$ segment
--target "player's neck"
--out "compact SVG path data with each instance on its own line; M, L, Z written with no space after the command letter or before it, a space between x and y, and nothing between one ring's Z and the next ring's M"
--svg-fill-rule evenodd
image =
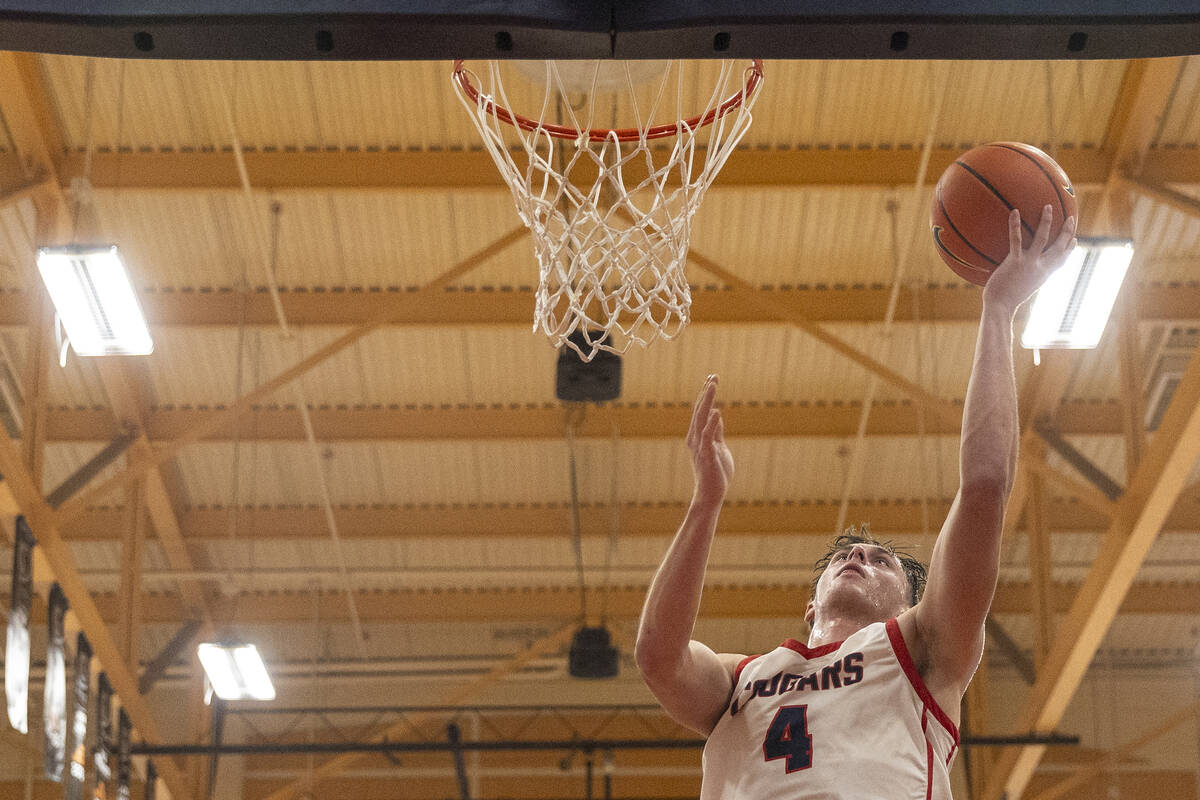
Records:
M808 638L808 647L813 648L828 644L840 642L862 629L875 622L886 621L878 618L877 614L862 614L845 613L841 614L826 614L814 622Z

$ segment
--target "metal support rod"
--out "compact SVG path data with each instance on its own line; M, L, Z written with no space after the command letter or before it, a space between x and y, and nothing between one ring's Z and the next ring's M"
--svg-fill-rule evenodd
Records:
M256 755L318 753L425 752L449 752L455 747L447 742L433 741L410 742L372 741L358 742L262 743L228 744L216 747L200 744L154 745L139 743L132 748L132 754L154 756L162 755L205 756L217 751L222 755ZM564 740L496 741L461 742L456 746L463 751L584 751L603 749L692 749L704 747L704 739L652 739L606 740L569 739Z
M470 800L470 791L461 744L461 733L458 725L454 722L450 722L447 726L447 738L453 757L461 800Z
M661 712L661 706L657 704L644 703L640 704L571 704L550 706L533 704L520 704L473 706L451 705L366 705L344 706L245 706L230 708L228 713L239 715L280 714L288 715L312 713L329 714L432 713L446 713L459 715L471 713L519 713L552 711L557 712L591 712L595 713L630 712Z
M140 694L146 694L177 659L182 651L190 644L203 624L201 620L188 620L154 658L148 663L139 679L138 687Z
M52 509L56 509L89 483L93 478L120 457L136 438L136 431L126 430L117 436L107 445L66 479L46 497L46 502Z
M1053 733L1047 734L1030 733L1025 735L1013 736L964 736L961 743L965 746L980 746L1001 747L1019 745L1078 745L1081 737L1074 735L1066 735Z
M222 742L224 727L226 704L224 700L214 697L213 701L210 737L211 744L215 747L219 747ZM214 797L219 766L220 753L214 753L210 755L209 764L207 790L206 794L210 800Z
M1103 493L1109 500L1118 501L1124 493L1123 487L1072 445L1054 427L1040 420L1034 426L1035 431L1044 442L1077 470L1079 474Z
M989 614L985 619L985 633L1016 669L1018 673L1026 684L1032 686L1036 680L1036 671L1032 660L1027 657L1022 649L1001 625Z
M227 744L217 746L197 744L149 745L143 742L133 746L131 752L135 755L160 756L267 755L315 753L395 753L469 751L567 751L591 753L600 750L673 750L702 748L706 741L701 739L638 739L616 740L570 739L566 740L495 741L447 742L419 741L393 742L389 741L262 743ZM992 737L962 737L963 746L1062 745L1079 744L1079 737L1054 734L1031 734L1024 736Z

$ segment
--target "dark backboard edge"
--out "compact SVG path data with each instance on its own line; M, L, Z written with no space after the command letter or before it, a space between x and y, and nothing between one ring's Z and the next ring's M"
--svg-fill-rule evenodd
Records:
M1157 57L1200 54L1200 0L1142 0L1136 4L1104 0L1058 2L1053 9L1029 0L907 0L844 0L830 16L830 4L796 0L662 0L655 3L631 0L479 0L469 3L452 0L308 0L260 0L252 5L224 0L114 0L95 13L96 4L69 0L0 0L0 49L108 57L187 59L396 60L467 58L839 58L1052 59Z

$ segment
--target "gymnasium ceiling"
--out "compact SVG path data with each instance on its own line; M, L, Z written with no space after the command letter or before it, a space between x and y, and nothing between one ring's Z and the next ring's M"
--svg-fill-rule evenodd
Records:
M75 570L73 607L87 594L99 616L77 621L93 640L106 634L130 662L106 668L133 680L191 618L209 635L230 630L261 643L286 705L649 703L628 657L641 597L691 494L691 472L683 442L693 397L707 374L717 372L737 472L709 566L709 596L697 634L721 650L756 653L799 631L811 564L842 517L927 552L957 485L957 420L972 357L980 294L943 266L927 240L928 189L958 152L989 140L1023 140L1055 153L1078 187L1084 233L1133 236L1138 246L1122 306L1096 351L1016 354L1024 435L1016 514L1011 508L994 618L1040 673L1032 693L996 645L987 659L998 686L1016 686L1017 707L996 709L995 733L1055 728L1093 654L1128 681L1151 680L1187 664L1200 637L1200 497L1194 352L1200 299L1200 60L1037 62L769 62L753 126L696 216L688 278L694 290L693 323L678 340L627 352L620 400L584 410L575 433L589 618L605 616L626 656L621 679L583 686L565 677L563 647L581 609L570 519L566 413L554 396L555 350L530 330L537 273L527 232L450 86L449 63L180 62L103 60L7 53L0 56L0 106L7 126L0 191L0 324L7 418L22 434L6 451L7 509L41 521L37 535L65 542L50 561L52 575ZM119 243L153 329L154 355L101 362L58 354L32 278L36 245L70 238L70 209L84 176L92 188L75 236ZM173 712L189 704L198 717L196 666L185 650L159 686L133 702L142 739L176 742L205 734ZM453 777L413 772L399 794L387 761L377 756L324 791L384 798L453 795ZM685 796L695 791L695 764L680 756L640 756L619 796ZM511 776L481 772L482 797L578 796L580 786L526 758ZM34 493L50 493L127 430L134 444L53 512ZM310 763L248 760L244 796L300 787ZM1168 366L1187 374L1160 432L1144 433L1144 405ZM266 717L230 730L243 740L301 735ZM1077 469L1085 460L1127 491L1114 500ZM1038 765L1025 751L999 770L1018 782ZM1079 454L1069 458L1033 431L1040 418ZM134 542L134 505L150 518L138 564ZM366 719L333 716L344 736L367 736ZM175 797L203 783L185 769L170 777ZM249 188L239 178L234 142L243 153ZM1050 756L1035 781L1063 767ZM899 284L893 321L886 319L893 284Z

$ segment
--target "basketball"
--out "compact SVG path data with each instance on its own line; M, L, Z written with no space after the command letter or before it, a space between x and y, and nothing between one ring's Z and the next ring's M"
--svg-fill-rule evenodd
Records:
M962 278L978 285L984 285L995 267L1001 263L1009 251L1008 216L1013 207L1020 210L1023 246L1028 247L1038 226L1044 206L1051 205L1053 213L1049 243L1054 242L1066 220L1077 215L1077 200L1070 180L1063 169L1045 152L1030 145L1012 142L995 142L973 148L956 159L941 176L935 188L931 211L931 228L937 252L949 267Z

